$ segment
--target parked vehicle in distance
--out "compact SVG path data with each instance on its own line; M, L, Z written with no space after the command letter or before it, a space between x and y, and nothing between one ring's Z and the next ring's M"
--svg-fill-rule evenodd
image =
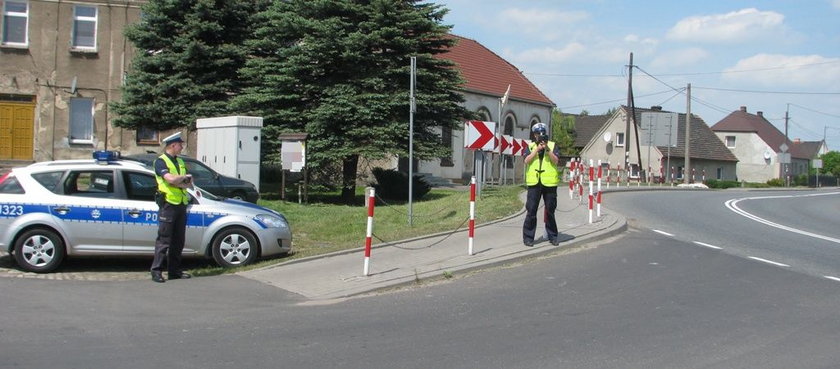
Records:
M180 157L184 160L188 173L192 174L194 183L206 191L221 197L237 199L247 201L252 203L256 203L260 196L254 184L244 180L223 175L218 173L207 165L196 159L188 156L181 155ZM138 161L152 167L154 162L159 156L159 154L135 154L122 156L123 159Z
M136 161L122 160L106 155L98 160L70 160L41 162L14 169L0 177L0 250L11 253L22 270L43 273L55 270L67 256L85 255L96 256L153 255L158 228L158 206L153 199L158 187L151 167ZM220 266L231 267L249 264L261 257L288 253L291 249L292 233L286 218L279 212L242 201L217 197L201 188L190 190L191 199L188 209L186 239L183 255L187 257L205 257L214 259Z

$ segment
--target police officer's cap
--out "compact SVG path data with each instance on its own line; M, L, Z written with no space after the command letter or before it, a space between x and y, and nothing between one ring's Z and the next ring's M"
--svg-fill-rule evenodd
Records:
M178 142L184 142L181 136L181 132L179 131L163 139L163 143L167 146L173 143Z
M547 126L543 123L535 123L531 128L532 133L537 133L546 134L547 132Z

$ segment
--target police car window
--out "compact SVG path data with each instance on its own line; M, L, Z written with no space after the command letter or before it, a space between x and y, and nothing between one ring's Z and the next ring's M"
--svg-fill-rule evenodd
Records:
M50 191L56 193L58 193L60 189L60 181L65 171L54 171L52 172L48 172L36 173L32 174L33 179Z
M63 184L64 194L74 196L111 198L114 194L114 187L113 172L109 170L107 171L71 171Z
M9 194L23 194L26 193L16 178L10 174L6 174L0 178L0 193Z
M132 200L149 201L154 201L154 196L157 190L157 184L155 178L150 175L136 172L124 171L123 174L123 178L126 185L126 188L128 199Z

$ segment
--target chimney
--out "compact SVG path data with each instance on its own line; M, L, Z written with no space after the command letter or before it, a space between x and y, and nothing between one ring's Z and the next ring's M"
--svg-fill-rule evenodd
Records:
M740 109L741 112L747 112L747 107L745 106L741 106Z
M757 111L756 114L758 117L762 117L763 119L763 112L761 111Z
M795 144L801 144L801 139L799 138L795 138L793 142Z
M651 109L653 111L662 111L662 106L651 106L650 110Z

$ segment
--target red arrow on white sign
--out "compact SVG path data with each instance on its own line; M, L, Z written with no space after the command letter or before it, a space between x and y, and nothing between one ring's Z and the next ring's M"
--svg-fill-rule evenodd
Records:
M465 148L470 149L488 151L493 151L497 144L494 133L495 131L495 122L477 121L467 121L465 124Z

